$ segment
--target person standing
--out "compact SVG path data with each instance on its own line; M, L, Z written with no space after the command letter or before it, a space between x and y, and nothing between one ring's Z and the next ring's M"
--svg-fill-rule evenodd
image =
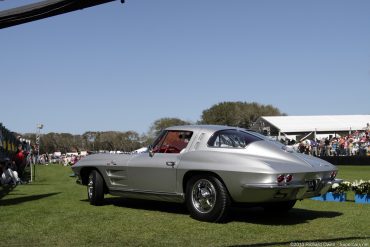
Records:
M16 154L15 155L13 159L13 165L15 166L13 170L17 171L19 176L22 177L24 169L25 169L26 162L26 158L23 151L22 145L18 145L18 149Z
M316 139L315 141L315 139L311 141L312 153L313 156L318 156L318 140Z
M352 153L353 151L353 147L354 147L353 143L353 139L351 137L348 142L348 152L349 154L347 155L351 156L354 154Z
M326 138L324 144L325 142L325 156L330 156L330 151L331 149L330 142L329 138Z

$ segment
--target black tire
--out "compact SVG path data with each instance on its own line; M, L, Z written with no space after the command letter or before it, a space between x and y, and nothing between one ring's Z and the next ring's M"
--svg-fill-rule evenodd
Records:
M293 208L296 202L296 200L292 200L290 201L286 201L278 202L268 203L264 205L264 207L265 211L273 213L276 212L276 213L283 212L287 212Z
M89 175L88 179L87 190L88 199L91 205L102 205L104 200L104 182L102 177L98 171L96 170L92 170Z
M223 222L226 218L231 202L227 189L219 179L211 175L199 175L192 177L187 181L186 190L186 204L192 218L202 221L213 222Z

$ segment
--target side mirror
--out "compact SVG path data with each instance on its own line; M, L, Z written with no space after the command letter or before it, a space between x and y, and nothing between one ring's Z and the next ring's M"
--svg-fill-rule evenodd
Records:
M148 146L149 156L152 157L154 156L154 153L152 145L150 145Z

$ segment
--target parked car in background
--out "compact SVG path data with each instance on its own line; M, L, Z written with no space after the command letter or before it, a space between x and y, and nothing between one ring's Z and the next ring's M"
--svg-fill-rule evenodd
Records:
M337 168L324 160L286 150L283 145L274 143L253 132L243 129L225 126L192 125L188 126L179 126L168 128L161 133L146 152L130 154L98 154L87 156L75 164L72 168L78 178L78 182L87 186L87 195L91 205L100 205L104 203L104 194L120 195L125 197L185 203L192 217L201 221L219 222L224 220L232 204L260 205L267 210L285 211L291 209L296 201L326 193L332 183L336 182Z

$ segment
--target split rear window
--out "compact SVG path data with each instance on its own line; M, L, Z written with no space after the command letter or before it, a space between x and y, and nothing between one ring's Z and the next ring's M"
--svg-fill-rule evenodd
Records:
M253 142L263 140L263 139L248 133L240 130L231 129L229 130L223 130L215 132L209 140L208 143L209 148L210 147L227 148L244 148L249 144Z

